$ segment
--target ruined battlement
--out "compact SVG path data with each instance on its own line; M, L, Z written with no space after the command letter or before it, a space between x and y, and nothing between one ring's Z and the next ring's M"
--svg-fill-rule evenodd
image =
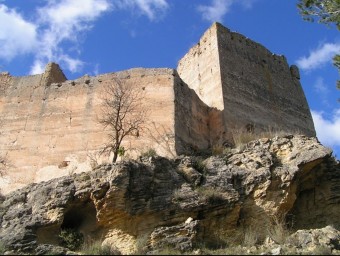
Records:
M0 138L0 151L8 160L11 166L7 176L0 181L0 186L5 190L30 183L91 169L91 161L104 159L94 159L96 153L107 140L106 132L97 120L101 114L101 96L103 89L117 77L127 84L137 84L139 88L145 90L144 104L149 110L148 129L137 138L126 138L122 144L131 158L152 148L160 155L171 157L182 154L189 154L195 151L210 149L215 146L233 143L233 133L240 131L260 132L272 128L289 132L297 132L310 136L315 136L315 131L310 111L299 80L299 72L296 66L289 66L285 57L273 54L263 46L237 33L231 31L218 23L214 23L204 34L197 45L191 48L179 62L176 70L167 68L137 68L93 76L86 75L74 80L67 80L57 63L49 63L43 74L31 76L15 77L7 73L0 73L0 109L3 126Z

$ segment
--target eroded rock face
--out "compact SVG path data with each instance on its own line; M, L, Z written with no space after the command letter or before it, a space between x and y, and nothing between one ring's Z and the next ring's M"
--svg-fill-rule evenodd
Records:
M229 153L204 159L199 157L182 157L172 160L160 157L152 158L142 158L138 161L131 161L99 166L89 173L78 174L31 185L7 195L1 206L0 219L1 223L0 238L9 250L32 252L46 244L59 245L58 235L61 229L73 229L83 234L85 238L104 239L103 243L110 244L124 254L134 253L143 237L147 251L156 251L163 244L174 244L181 250L194 249L195 245L203 242L214 247L233 238L246 227L253 227L261 239L265 238L265 227L270 224L271 217L286 214L294 229L321 228L331 224L337 230L340 226L340 221L338 217L340 210L339 198L340 166L331 156L331 151L320 144L316 139L302 136L286 136L269 139L262 139L250 142L241 150L232 149Z
M326 226L325 228L319 229L303 230L299 230L295 233L290 236L291 240L291 241L295 241L295 243L301 245L301 247L310 251L313 251L314 248L321 245L334 249L340 250L340 232L333 227L331 226Z

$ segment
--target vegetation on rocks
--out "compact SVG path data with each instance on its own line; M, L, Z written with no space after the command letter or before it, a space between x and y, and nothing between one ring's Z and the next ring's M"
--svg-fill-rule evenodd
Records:
M59 235L60 241L60 245L61 245L73 251L79 249L83 244L84 243L84 239L83 234L74 229L64 229L63 231L62 229Z
M340 164L331 156L332 152L323 146L314 138L290 135L281 137L259 139L248 142L243 150L233 150L225 155L215 155L204 158L200 156L181 156L172 160L158 156L150 157L142 157L137 161L132 160L100 165L91 172L68 176L28 186L5 196L0 213L0 239L4 244L4 251L14 253L44 254L51 252L58 254L69 254L70 250L78 253L105 254L249 254L286 254L339 253L340 243L339 200ZM88 237L93 241L101 242L87 242Z

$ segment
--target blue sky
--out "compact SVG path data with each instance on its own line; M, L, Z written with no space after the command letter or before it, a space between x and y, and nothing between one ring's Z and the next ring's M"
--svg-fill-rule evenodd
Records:
M138 67L163 67L176 68L178 60L196 43L204 32L215 20L234 31L241 33L266 47L274 53L285 55L289 63L298 65L301 73L301 82L311 109L319 140L325 145L331 147L339 159L340 155L340 103L336 101L340 96L335 84L340 75L332 64L332 56L340 52L340 32L333 26L328 27L322 24L306 22L302 19L296 7L297 0L58 0L0 0L0 71L9 71L12 75L19 76L43 72L46 63L52 61L59 63L68 79L75 79L86 74L93 75Z

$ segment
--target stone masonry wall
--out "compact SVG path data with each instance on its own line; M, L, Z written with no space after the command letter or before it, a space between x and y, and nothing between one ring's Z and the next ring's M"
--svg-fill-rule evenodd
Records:
M209 149L232 142L234 132L248 128L257 132L270 129L275 129L301 133L310 136L316 136L309 108L299 81L299 72L296 66L289 67L285 58L271 53L265 47L229 30L215 22L204 34L197 45L192 48L179 62L177 70L164 68L152 69L138 68L91 77L87 75L75 80L67 80L59 66L53 63L48 64L44 74L24 77L13 77L7 73L0 73L0 107L1 115L0 154L7 159L7 175L0 177L0 188L4 193L32 182L36 182L91 169L90 164L93 160L101 162L108 159L98 157L98 151L108 139L107 133L98 122L101 112L101 100L103 89L117 77L124 82L146 92L143 105L148 109L147 129L141 132L139 137L127 138L122 142L128 155L134 157L150 149L155 149L159 155L171 157Z
M181 154L192 153L196 150L201 149L206 149L210 147L209 128L209 114L210 108L199 99L194 90L190 89L178 76L174 87L175 95L175 122L176 150L177 154Z
M299 78L298 70L296 66L289 67L285 57L273 54L263 46L251 40L240 34L232 32L218 23L216 29L221 71L221 79L223 92L224 112L224 119L230 129L240 129L251 126L257 131L265 131L269 129L282 130L301 133L310 136L315 136L315 130L309 107L300 83Z
M257 132L276 130L304 134L310 136L315 136L315 130L309 107L300 83L298 68L294 66L289 67L284 56L280 56L273 54L261 45L237 33L231 31L218 23L214 23L204 34L198 44L190 49L188 53L179 61L178 66L179 75L190 88L194 89L203 102L209 106L217 108L223 114L216 119L220 124L220 134L243 132L249 130ZM223 138L214 138L224 142Z
M187 54L179 61L177 69L179 75L185 84L194 91L202 102L209 107L209 111L207 113L209 135L204 146L199 148L207 148L206 146L212 147L232 141L232 136L224 119L224 108L223 95L221 81L221 72L218 48L217 33L216 23L214 23L202 36L198 44L191 48Z
M48 66L44 74L24 77L13 77L7 74L0 75L0 81L7 81L2 83L3 92L0 97L0 106L2 122L2 133L0 137L0 150L2 155L6 155L9 165L7 176L0 179L0 187L5 191L10 190L35 181L45 180L74 172L88 170L89 166L89 156L95 156L95 152L99 150L107 140L107 133L97 121L100 116L101 90L116 76L129 84L135 84L141 89L145 90L144 104L149 111L148 129L140 133L140 138L126 138L123 143L130 157L152 148L162 155L175 155L174 126L174 95L175 71L171 69L144 69L140 68L114 73L105 74L93 77L84 76L76 80L61 82L64 80L58 66ZM164 133L165 129L169 133Z
M179 61L177 69L179 75L186 84L197 93L198 97L206 104L210 107L214 107L220 110L224 109L222 93L221 80L220 65L219 61L216 28L216 23L212 27L207 30L201 38L198 44L191 48L187 54Z

